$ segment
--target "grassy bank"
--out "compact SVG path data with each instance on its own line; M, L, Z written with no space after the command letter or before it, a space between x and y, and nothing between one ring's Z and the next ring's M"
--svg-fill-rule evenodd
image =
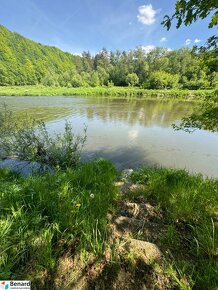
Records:
M214 90L181 90L177 89L163 90L151 90L143 89L135 87L93 87L77 88L55 87L33 86L15 86L13 87L0 87L0 96L67 96L78 95L101 96L113 96L120 97L118 96L127 97L155 97L174 98L193 99L197 99L206 97L214 94Z
M204 179L199 175L191 176L186 172L182 170L166 169L151 169L145 168L133 174L132 179L136 182L142 183L146 185L143 194L148 200L152 200L159 208L163 210L165 227L163 232L159 240L162 249L165 249L170 262L169 273L177 282L180 289L217 289L218 283L218 270L217 266L218 248L218 226L217 222L218 214L218 180Z
M131 182L140 186L133 191L129 190L123 195L115 183L119 178L112 164L102 159L81 165L75 170L60 171L53 175L48 175L25 178L13 174L4 170L0 170L0 234L1 238L0 249L0 279L32 279L34 289L74 289L72 285L77 289L107 289L113 279L118 278L122 269L132 277L141 283L153 278L157 280L161 268L170 283L170 288L147 288L152 289L215 289L218 284L218 276L216 264L217 254L217 241L218 181L210 179L205 180L200 176L190 176L184 171L179 170L146 168L134 172L131 177ZM142 199L153 207L159 216L161 212L161 224L163 229L158 233L156 242L164 255L164 263L148 265L143 268L133 260L137 259L129 252L121 254L115 246L116 242L112 239L107 213L116 214L117 208L120 202L136 203ZM67 268L70 259L75 262L75 257L78 253L85 266L83 271L79 270L80 279L88 274L89 288L79 288L79 280L75 283L75 277L78 263ZM64 266L62 279L62 288L55 287L54 281L59 274L61 262L64 258ZM95 260L95 272L101 269L98 279L93 282L93 259ZM135 235L142 240L154 241L138 231ZM110 253L109 257L105 258L105 250L109 244L113 249ZM88 265L87 259L90 256L94 257ZM109 289L122 289L121 285L114 288ZM92 288L94 284L102 288ZM124 276L124 280L130 277Z
M46 270L49 277L54 270L55 271L57 258L63 254L66 248L79 251L90 252L97 256L102 256L104 244L107 235L106 228L106 215L109 210L113 208L113 201L116 196L116 191L114 185L115 175L116 171L112 165L105 161L98 161L82 165L76 170L68 170L65 172L59 172L55 175L48 175L31 177L26 179L15 175L7 171L0 170L0 203L1 209L0 216L0 234L1 238L0 249L0 279L22 279L26 278L35 280L42 272Z

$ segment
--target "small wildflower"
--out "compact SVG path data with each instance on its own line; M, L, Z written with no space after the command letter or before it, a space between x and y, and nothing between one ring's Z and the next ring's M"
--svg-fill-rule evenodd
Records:
M81 206L80 202L79 204L78 202L76 205L77 208L80 208Z
M92 192L90 195L90 198L94 199L92 198L94 198L94 194Z

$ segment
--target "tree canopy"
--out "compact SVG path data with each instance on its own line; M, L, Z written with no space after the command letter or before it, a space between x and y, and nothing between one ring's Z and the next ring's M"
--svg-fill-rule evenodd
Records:
M169 30L174 19L177 21L176 27L179 28L183 22L186 26L191 24L199 19L203 19L210 15L210 20L208 28L217 27L218 25L218 4L217 0L180 0L176 2L174 15L170 16L166 15L162 23ZM206 129L212 131L218 131L218 90L216 90L214 96L213 96L205 101L198 112L193 114L189 118L184 118L182 122L179 126L175 126L176 129L182 129L189 132L195 130L196 128L201 129ZM209 81L215 82L217 87L218 56L218 52L217 47L218 37L214 35L208 39L208 47L213 49L205 55L205 49L202 49L198 52L203 53L204 61L210 62L210 66L214 66L214 71L212 79ZM196 82L201 82L202 76L196 74ZM196 72L192 71L192 76L194 76ZM210 56L214 56L211 59Z
M195 22L198 18L203 19L207 17L213 11L210 22L208 27L211 28L216 25L217 25L218 21L218 10L218 4L216 0L181 0L176 2L175 9L175 13L170 17L165 15L165 19L163 23L168 29L170 28L172 20L176 19L177 23L176 28L177 26L178 29L183 22L186 26L192 24L192 22Z
M195 89L212 88L216 87L218 79L217 68L215 64L218 60L217 56L211 51L202 53L186 48L170 51L165 48L158 47L147 53L141 46L131 51L108 51L104 48L94 56L87 52L83 52L81 56L63 52L55 47L46 46L27 39L16 33L11 32L3 26L0 26L0 86L23 85L35 85L71 87L92 86L139 86L145 88L165 88L163 89L174 88Z
M166 15L162 23L169 30L174 20L176 21L176 28L178 28L183 24L187 26L191 24L199 19L204 19L208 16L210 15L210 21L207 28L211 28L218 25L218 1L216 0L180 0L176 2L175 7L175 11L172 16L170 16ZM213 46L211 47L217 48L218 37L215 34L208 39L208 43L209 47Z

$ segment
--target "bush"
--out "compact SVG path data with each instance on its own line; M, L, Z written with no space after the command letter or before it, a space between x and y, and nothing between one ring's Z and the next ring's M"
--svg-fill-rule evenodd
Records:
M157 72L153 72L150 77L150 88L155 89L166 89L173 88L177 87L179 79L179 76L175 74L175 75L170 74L163 71L155 71Z
M130 73L132 74L128 74L126 78L126 82L127 82L129 86L135 86L139 83L139 79L136 73Z
M47 75L41 80L43 81L41 81L44 86L50 86L48 87L55 86L58 84L56 77L52 75Z
M84 128L83 136L75 136L72 129L72 125L66 121L64 131L62 134L57 134L52 138L47 130L44 122L40 121L37 122L32 120L17 122L11 113L5 109L6 110L0 114L1 127L0 125L0 157L14 157L20 160L37 161L45 165L57 166L63 169L70 167L74 167L78 165L80 158L81 152L86 140L86 128Z
M80 75L78 74L76 74L72 76L71 82L71 86L74 87L82 87L83 85L84 84L82 79Z

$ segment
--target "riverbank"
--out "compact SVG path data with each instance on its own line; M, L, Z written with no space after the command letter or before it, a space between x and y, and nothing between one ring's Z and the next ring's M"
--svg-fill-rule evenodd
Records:
M191 100L194 100L212 96L216 90L181 90L177 89L161 90L153 90L143 89L135 87L86 87L76 88L56 87L34 86L14 86L12 87L0 87L0 96L70 96L74 95L89 96L94 96L129 97L148 97L171 98L179 98Z
M111 163L101 159L82 164L76 169L70 169L50 175L46 174L25 178L5 170L0 169L0 234L1 238L0 249L0 279L31 279L33 289L108 289L144 289L215 289L218 284L216 261L218 253L217 245L218 239L217 230L218 180L204 179L199 175L191 176L183 170L148 168L137 170L132 173L128 171L120 175Z

